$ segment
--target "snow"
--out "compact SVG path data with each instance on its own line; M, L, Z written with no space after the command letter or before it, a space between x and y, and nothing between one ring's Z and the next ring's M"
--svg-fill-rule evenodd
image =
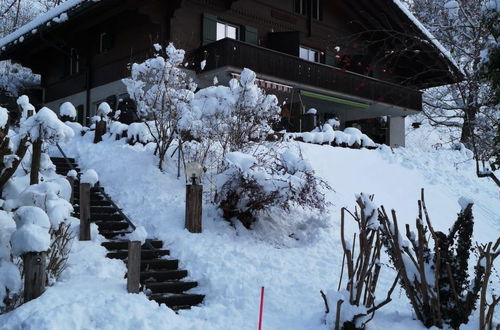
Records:
M20 133L23 135L29 135L33 141L41 137L45 142L56 143L69 140L74 136L73 130L58 119L57 115L50 109L45 106L34 115L25 120L21 124Z
M5 305L3 299L6 295L8 289L12 295L12 293L16 293L20 290L21 286L21 276L17 267L17 266L7 260L2 260L0 257L0 309Z
M27 118L29 110L30 112L31 110L33 115L35 112L35 108L29 101L29 100L28 96L24 95L21 95L17 100L17 104L21 107L22 111L22 118Z
M204 60L200 62L200 66L201 70L205 70L204 69L206 65L206 60Z
M367 135L362 133L359 129L351 127L345 128L344 131L334 131L332 126L328 123L323 125L322 131L315 130L311 132L297 133L287 133L284 138L293 139L301 138L303 142L317 144L332 144L341 145L345 144L349 147L357 146L364 147L373 148L377 146ZM331 123L335 125L337 123L333 122Z
M1 129L5 128L8 122L9 116L8 111L6 108L0 107L0 129Z
M459 12L460 6L458 2L454 0L450 0L452 1L449 1L444 4L444 9L446 10L447 14L450 19L453 19L457 17Z
M250 155L244 153L238 152L231 152L226 155L226 160L231 164L235 166L245 173L246 172L254 165L258 162L257 161L256 158Z
M143 245L148 237L148 234L144 226L139 226L131 233L126 235L126 239L127 239L131 241L140 241Z
M56 23L62 23L68 19L66 12L71 9L80 5L86 2L97 2L101 0L67 0L56 7L50 10L44 14L37 17L25 25L21 27L12 33L6 36L0 40L0 48L4 47L8 44L17 40L22 37L26 34L32 34L32 31L40 26L45 24L50 26L49 22L53 21Z
M76 119L77 115L77 111L73 104L70 102L65 102L63 103L62 103L59 110L59 114L61 117L64 116L71 118L72 120Z
M392 0L405 14L416 26L430 41L433 45L437 47L442 54L457 68L460 68L457 63L453 58L451 54L436 38L411 12L401 0Z
M0 260L6 260L10 258L10 237L12 233L16 230L16 224L13 219L11 213L5 212L7 211L0 210Z
M469 205L474 204L474 201L470 198L464 197L460 197L458 201L458 202L461 207L461 211L463 212Z
M314 108L312 108L308 110L307 113L308 114L316 115L317 114L317 110Z
M18 229L12 234L11 238L12 250L12 255L19 256L25 253L34 252L40 252L47 251L50 246L50 235L47 229L41 227L36 225L31 224L27 224Z
M80 181L82 183L89 184L92 186L93 186L100 180L96 171L92 169L87 169L89 170L85 170L81 176Z
M41 208L29 206L22 206L15 212L14 219L15 220L17 229L19 229L24 226L29 225L36 225L40 227L48 230L50 227L50 223L49 219L47 215Z
M97 115L102 117L106 117L108 114L112 112L112 110L110 106L107 102L102 102L99 106L97 111Z
M77 179L78 173L77 174L76 170L72 170L68 171L68 172L66 176L69 178Z

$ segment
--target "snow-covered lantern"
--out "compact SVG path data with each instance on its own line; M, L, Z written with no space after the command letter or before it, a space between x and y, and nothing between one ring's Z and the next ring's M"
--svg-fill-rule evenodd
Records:
M190 162L186 164L185 169L186 178L188 182L188 184L200 184L201 182L201 178L204 172L204 169L202 165L198 162Z

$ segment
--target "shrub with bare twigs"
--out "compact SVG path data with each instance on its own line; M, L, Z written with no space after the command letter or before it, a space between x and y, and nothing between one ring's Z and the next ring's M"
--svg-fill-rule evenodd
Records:
M405 240L399 227L396 213L393 209L390 217L382 206L379 211L379 219L381 226L381 237L393 264L400 273L400 283L410 301L416 316L426 327L435 326L439 328L448 327L454 329L459 329L460 325L467 323L471 314L475 309L480 290L488 285L488 278L491 273L491 267L485 267L483 258L487 258L485 252L480 257L475 267L475 274L469 282L468 264L470 253L472 249L473 218L471 201L461 200L462 209L458 215L457 219L447 235L434 229L431 223L424 200L424 190L418 203L419 211L416 221L416 233L411 230L409 225L406 225ZM482 309L485 303L481 302Z
M377 209L373 202L373 197L362 194L356 198L359 209L355 210L354 214L345 208L341 209L341 240L344 254L338 289L328 297L321 291L326 307L326 314L330 313L329 302L337 307L333 317L335 330L344 329L364 329L367 323L372 320L376 311L390 302L392 293L396 286L399 276L397 275L385 299L377 304L375 293L381 268L380 258L382 243L377 216ZM345 216L346 212L353 217L358 227L358 231L353 236L352 245L345 239ZM345 290L341 290L345 267L347 270L347 282ZM349 306L343 305L346 301ZM343 306L345 311L341 312ZM356 240L358 249L356 250Z

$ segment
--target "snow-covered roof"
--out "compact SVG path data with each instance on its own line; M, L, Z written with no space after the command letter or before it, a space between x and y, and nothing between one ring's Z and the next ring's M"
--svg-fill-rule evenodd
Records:
M50 10L44 14L37 17L25 25L0 40L0 49L4 50L7 45L11 43L20 43L24 41L25 37L36 33L41 26L45 26L49 27L53 24L63 23L69 19L67 12L87 2L98 2L101 0L67 0L58 6Z
M419 20L415 17L404 3L400 0L392 0L401 10L414 24L430 41L456 68L460 70L460 69L457 63L453 58L451 54L437 39Z

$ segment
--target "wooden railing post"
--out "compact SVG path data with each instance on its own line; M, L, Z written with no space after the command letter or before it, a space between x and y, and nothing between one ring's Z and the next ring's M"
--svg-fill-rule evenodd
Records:
M101 121L96 122L95 127L95 132L94 143L97 143L102 141L102 136L106 133L107 125L105 120L103 119L99 120Z
M74 205L74 188L75 178L71 176L67 176L66 178L69 183L71 187L71 190L69 202L70 204Z
M80 186L80 241L86 241L91 239L90 226L90 196L91 184L85 183L81 183Z
M185 228L192 233L202 233L202 196L203 186L197 183L193 183L186 186L186 199L185 222Z
M140 278L141 256L141 241L129 241L128 244L127 277L127 291L130 293L139 293L140 289Z
M46 252L30 252L22 255L24 270L24 302L27 302L36 298L40 296L45 290L46 276L45 267L46 269Z

